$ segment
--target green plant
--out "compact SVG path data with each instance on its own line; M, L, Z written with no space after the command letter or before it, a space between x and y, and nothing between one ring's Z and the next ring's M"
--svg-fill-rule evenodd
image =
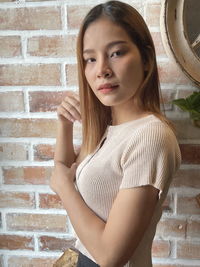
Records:
M185 111L189 112L190 116L190 118L194 121L200 121L200 92L193 92L191 95L184 99L185 98L176 99L171 102L176 105L184 111Z

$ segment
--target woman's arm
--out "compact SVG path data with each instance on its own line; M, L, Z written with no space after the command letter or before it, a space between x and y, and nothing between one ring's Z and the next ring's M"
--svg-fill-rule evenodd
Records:
M58 123L57 134L55 152L54 158L54 162L56 165L59 161L60 162L69 167L71 166L74 161L75 163L76 155L74 150L73 141L73 125L67 125L59 121Z
M55 152L54 159L55 165L58 161L69 167L74 163L76 159L76 155L74 150L73 141L73 124L75 120L79 120L80 121L79 99L77 94L73 92L67 92L67 95L60 105L57 110L58 118L58 123L57 134Z
M159 190L151 186L147 186L120 190L114 202L108 219L106 223L95 214L86 204L75 188L73 182L75 174L75 164L70 168L68 168L62 164L58 164L52 177L51 182L51 188L59 195L68 214L71 222L80 240L101 267L121 267L128 261L140 242L150 222L157 202Z

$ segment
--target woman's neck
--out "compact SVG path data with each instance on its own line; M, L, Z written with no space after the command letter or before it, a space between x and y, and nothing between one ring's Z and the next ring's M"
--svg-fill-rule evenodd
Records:
M132 105L131 107L127 105L122 108L116 107L111 107L112 115L112 125L118 125L129 121L138 119L146 116L150 114L150 112L144 111L144 110L140 108L135 105Z

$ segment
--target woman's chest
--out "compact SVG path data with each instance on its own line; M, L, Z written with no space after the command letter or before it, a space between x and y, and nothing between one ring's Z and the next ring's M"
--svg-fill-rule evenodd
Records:
M77 170L76 177L76 182L78 189L80 193L87 205L97 213L100 217L105 217L110 209L115 198L119 190L123 175L123 171L121 161L124 145L116 145L112 150L105 141L103 146L93 154L88 156L81 164ZM102 212L102 209L103 206L107 208Z

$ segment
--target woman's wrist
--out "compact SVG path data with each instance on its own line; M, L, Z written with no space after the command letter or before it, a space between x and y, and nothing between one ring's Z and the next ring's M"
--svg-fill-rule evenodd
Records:
M67 181L65 185L65 188L64 186L60 188L59 192L58 194L60 198L62 201L67 199L70 198L71 200L71 196L76 192L77 194L76 186L75 188L74 182L70 181Z
M52 188L60 197L62 200L63 195L69 195L72 190L76 190L75 187L74 182L76 170L76 164L73 164L71 168L65 167L67 166L63 163L59 161L55 161L54 168L51 180L51 186Z
M59 118L58 122L59 126L65 128L73 128L73 122L61 120Z

